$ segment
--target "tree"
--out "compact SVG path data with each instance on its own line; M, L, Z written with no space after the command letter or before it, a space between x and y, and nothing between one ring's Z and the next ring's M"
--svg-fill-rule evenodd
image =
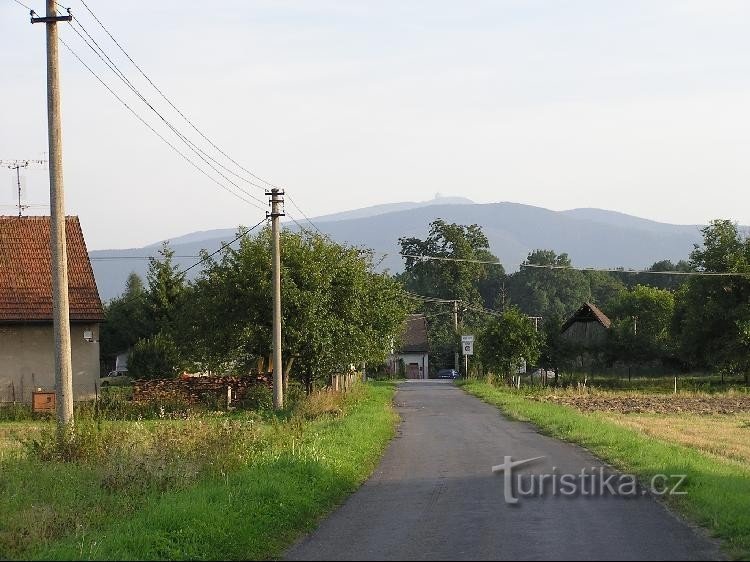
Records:
M159 251L160 258L149 258L149 266L147 274L148 287L146 300L151 320L153 324L152 333L164 332L169 334L174 330L180 305L180 299L185 289L184 275L179 272L179 267L173 263L174 252L165 241Z
M696 276L689 279L677 294L677 305L674 323L679 339L681 357L689 365L695 367L717 367L729 372L743 373L747 380L750 369L750 343L746 336L750 318L750 239L740 233L737 225L727 220L715 220L703 229L703 245L696 245L690 257L691 266L697 271L711 273L736 273L741 275L731 276Z
M557 384L559 370L572 367L573 363L579 352L574 345L571 344L569 340L563 337L561 330L564 320L560 317L554 316L544 320L542 327L542 344L540 350L539 365L545 369L551 369L555 371L555 381Z
M150 338L142 339L135 344L128 360L128 374L138 379L151 379L174 378L180 373L180 355L176 345L169 335L163 333L159 333Z
M489 243L480 226L473 224L468 226L451 223L439 219L431 222L427 239L411 238L400 238L401 253L412 257L405 257L405 270L400 278L407 290L426 296L461 301L459 310L460 328L465 333L473 333L481 327L485 319L476 309L502 307L501 291L506 278L504 268L490 251ZM431 365L437 368L453 367L455 354L459 348L460 339L454 328L453 318L446 304L438 305L424 304L422 311L433 319L428 325L431 354ZM418 256L446 258L446 260L422 260Z
M665 361L673 355L672 334L671 325L675 307L675 298L673 293L667 290L642 285L638 285L629 291L622 292L619 297L610 306L609 315L613 322L610 331L609 351L612 359L633 363L645 363L655 361Z
M511 302L527 314L544 318L557 317L566 318L591 297L591 289L589 281L584 273L573 269L562 269L526 268L522 267L519 272L512 275L510 281L510 290ZM528 255L525 265L570 267L570 260L567 254L557 254L551 250L535 250Z
M598 305L600 308L608 310L613 302L617 300L623 292L627 290L626 285L619 279L609 272L597 271L586 271L584 273L589 282L590 290L590 301Z
M113 299L105 305L105 319L100 332L101 350L102 358L106 361L114 361L117 354L130 350L139 339L151 336L152 325L146 303L146 293L141 278L135 273L131 273L127 279L125 291L120 297Z
M408 290L427 296L493 306L504 278L503 265L491 265L466 261L423 260L418 257L405 257L405 271L401 278ZM400 238L401 253L410 256L420 256L466 260L498 262L497 258L490 253L489 242L479 225L474 224L466 226L453 223L448 223L441 219L431 222L428 236L424 240L417 238Z
M543 338L536 330L534 325L519 309L511 308L489 321L479 337L479 346L480 356L484 366L494 373L509 377L513 374L524 361L528 364L533 364L538 361L542 347Z
M386 274L375 273L372 252L334 243L328 238L307 232L295 233L284 230L281 234L282 260L282 295L283 355L287 361L293 359L293 377L302 382L310 389L315 381L325 380L334 372L348 369L351 364L382 362L401 333L411 302L398 283ZM229 249L219 261L207 260L207 266L190 290L192 306L186 308L180 325L194 361L212 369L245 372L252 371L260 358L268 357L271 347L272 308L271 303L271 233L266 229L256 236L243 238L238 249Z

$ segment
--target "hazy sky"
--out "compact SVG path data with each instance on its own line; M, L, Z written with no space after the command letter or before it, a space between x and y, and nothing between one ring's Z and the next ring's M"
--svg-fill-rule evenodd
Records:
M253 172L285 187L309 216L385 202L431 199L435 193L466 196L478 202L514 201L556 209L600 207L673 223L702 223L719 216L750 224L750 1L562 1L327 1L121 2L88 0L92 9L151 78L218 145ZM255 224L263 212L232 197L185 163L128 112L61 46L64 159L67 212L81 217L90 249L137 246L196 230ZM11 0L0 0L0 158L37 158L47 149L44 28L28 22L26 11ZM159 99L77 0L69 0L74 14L146 96ZM147 120L162 127L145 106L129 95L65 23L60 35ZM28 200L37 203L49 200L45 172L28 172ZM0 169L0 204L11 203L11 172ZM159 101L167 118L182 127L186 124ZM23 0L42 13L44 2ZM249 187L262 200L262 190Z

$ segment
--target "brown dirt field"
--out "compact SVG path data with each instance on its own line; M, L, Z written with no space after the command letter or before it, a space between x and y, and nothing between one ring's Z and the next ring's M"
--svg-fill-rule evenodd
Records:
M644 413L659 414L694 414L698 415L735 414L750 412L750 395L693 395L689 396L677 395L619 395L615 393L609 394L569 394L538 396L537 400L570 406L584 412L609 412L625 414L640 414Z

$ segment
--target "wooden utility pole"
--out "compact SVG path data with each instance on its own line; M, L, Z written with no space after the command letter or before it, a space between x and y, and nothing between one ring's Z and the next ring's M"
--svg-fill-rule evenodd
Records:
M73 424L73 398L68 286L66 238L66 225L62 161L62 151L57 22L71 20L73 16L57 16L55 0L46 0L46 17L31 17L31 23L46 23L47 71L47 100L50 190L50 245L52 261L53 325L55 345L55 361L56 413L60 434Z
M281 283L280 274L281 270L280 253L280 223L279 218L284 215L282 208L284 192L279 189L275 188L265 193L270 196L271 211L268 215L272 221L273 257L273 269L272 273L273 279L273 394L274 408L279 409L283 408L284 399L283 394L283 375L281 345Z

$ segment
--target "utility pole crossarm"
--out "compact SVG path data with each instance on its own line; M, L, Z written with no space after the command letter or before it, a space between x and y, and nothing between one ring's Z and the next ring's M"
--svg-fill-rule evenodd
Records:
M68 14L67 16L57 16L35 17L31 16L31 24L38 23L53 23L65 21L72 21L72 15Z

